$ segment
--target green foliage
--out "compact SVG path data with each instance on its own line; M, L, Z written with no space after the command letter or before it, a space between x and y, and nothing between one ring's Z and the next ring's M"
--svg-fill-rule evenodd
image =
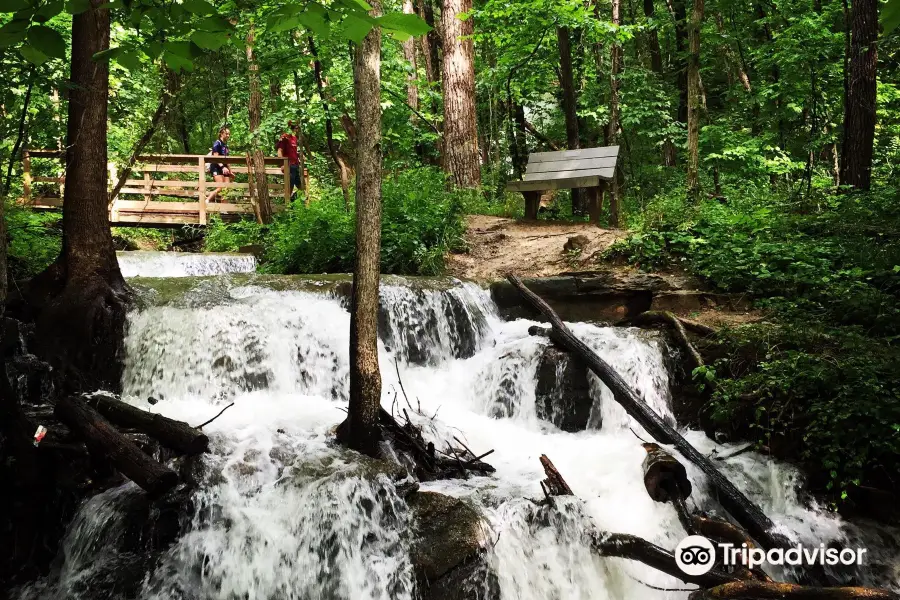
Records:
M61 217L57 214L32 212L11 201L6 201L5 212L8 241L7 251L8 255L8 268L11 276L17 280L30 278L44 269L59 256L62 238L61 225Z
M798 206L788 195L746 187L743 194L729 189L727 204L711 200L696 206L685 206L678 195L663 196L648 205L636 233L612 247L607 256L653 268L684 267L722 291L750 294L769 317L763 323L734 328L721 334L727 357L714 365L716 386L709 413L719 427L753 437L785 456L801 459L810 466L816 483L839 498L855 485L894 486L885 475L900 467L900 388L896 375L900 360L895 338L900 332L900 246L888 242L900 233L900 210L896 205L897 190L885 188L869 194L820 195L808 206ZM709 372L695 373L696 381L706 384Z
M276 218L275 222L265 229L252 222L225 224L216 219L207 230L206 249L217 251L234 251L241 245L257 243L267 248L262 270L274 273L307 273L352 272L355 253L355 214L345 209L340 189L330 187L316 194L317 198L308 207L298 204ZM384 274L435 275L443 272L445 253L462 248L464 193L447 193L444 176L433 168L408 169L383 181L381 270Z

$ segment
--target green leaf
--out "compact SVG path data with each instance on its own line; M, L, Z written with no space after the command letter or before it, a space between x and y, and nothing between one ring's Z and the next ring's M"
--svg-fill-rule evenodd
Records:
M29 45L25 45L19 48L19 53L28 61L37 66L39 66L46 62L49 58L39 50Z
M204 16L216 13L215 7L206 0L183 0L182 5L184 9L191 13Z
M174 72L187 71L193 71L193 62L189 59L167 51L164 55L164 61Z
M328 36L329 32L329 28L326 19L326 12L324 8L316 4L310 4L305 11L298 15L299 22L316 36L324 38Z
M412 36L420 36L428 33L432 28L423 20L414 14L392 13L376 19L378 23L384 29L396 31Z
M140 69L141 64L139 55L137 51L126 51L119 54L115 58L116 62L132 72Z
M29 43L46 56L64 59L66 55L66 43L59 33L47 26L39 25L41 26L33 26L29 29L27 38Z
M374 24L371 20L366 20L351 14L347 14L338 26L337 30L340 36L356 43L360 43L365 38L369 31L373 28Z
M64 8L64 4L63 0L56 0L45 5L35 12L35 17L40 17L41 22L48 20L62 12Z
M272 20L271 18L268 27L269 31L276 33L294 29L300 26L300 22L299 15L295 15L291 16L285 16Z
M23 33L29 28L29 20L15 19L0 27L0 34Z
M0 13L12 13L29 8L29 3L25 0L0 0Z
M225 19L219 15L214 15L203 18L197 26L198 29L212 32L229 31L232 29L232 25Z
M8 33L0 33L0 48L7 48L18 44L25 40L26 34L25 30L20 32Z
M196 31L191 34L190 39L198 46L203 49L215 51L222 47L228 40L228 36L226 35L200 31Z
M880 18L883 29L883 34L887 35L890 33L900 25L900 0L889 0L882 8Z
M190 59L192 55L191 50L190 43L185 41L172 41L170 42L165 42L164 47L167 55L172 54L185 59Z
M367 12L372 10L374 8L364 0L339 0L338 3L345 6L351 10L356 10L354 11L362 10Z
M68 0L66 7L66 12L75 15L80 14L86 11L90 8L90 0Z
M115 48L111 48L97 53L93 55L92 60L97 61L107 61L114 58L122 52L122 50L119 46Z

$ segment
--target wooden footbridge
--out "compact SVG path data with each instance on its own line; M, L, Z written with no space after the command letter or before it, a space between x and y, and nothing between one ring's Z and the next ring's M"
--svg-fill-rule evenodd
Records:
M247 178L249 167L248 156L219 156L179 154L139 156L130 175L117 195L109 201L109 219L112 226L177 227L188 225L206 225L211 214L217 214L224 220L232 221L244 218L256 218L258 212L252 203ZM58 150L30 150L23 151L23 196L19 202L36 210L60 210L63 204L65 180L65 153ZM283 211L290 201L290 188L288 158L265 157L265 173L273 212ZM228 164L238 181L231 183L214 182L205 165L212 162ZM109 168L110 193L118 178L113 165ZM207 198L216 187L220 190L215 201L207 202Z

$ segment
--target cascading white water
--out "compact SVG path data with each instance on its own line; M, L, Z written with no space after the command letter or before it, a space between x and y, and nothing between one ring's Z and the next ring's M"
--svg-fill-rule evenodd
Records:
M142 407L197 425L231 402L236 404L207 427L214 449L205 460L207 473L188 532L153 566L140 587L139 598L224 600L301 598L405 600L417 597L410 559L409 513L388 475L374 475L363 460L330 444L334 427L343 419L348 391L349 316L336 297L247 286L231 288L226 299L214 305L187 297L176 306L152 307L130 315L124 390L128 400ZM395 285L383 287L380 353L385 408L403 400L396 371L400 372L413 419L441 440L459 437L473 450L495 449L489 460L497 469L493 476L425 483L422 488L464 498L484 514L488 563L504 600L639 598L687 598L687 592L649 588L692 588L638 563L594 556L579 532L588 517L601 530L638 535L671 550L684 535L672 507L651 501L643 486L641 464L645 454L638 438L650 439L616 404L602 382L592 380L596 429L569 434L536 417L535 371L547 340L527 334L532 321L500 321L487 293L468 283L440 292ZM723 464L731 477L775 520L809 543L846 539L840 521L797 500L792 469L749 452ZM82 585L91 578L91 554L116 546L119 500L133 485L103 493L83 506L66 539L63 566L54 580L26 591L23 598L95 598ZM637 331L574 324L573 330L618 370L664 418L672 419L661 343ZM541 498L539 454L549 455L577 494L546 520L526 498ZM699 471L687 465L695 490L691 501L705 510L716 506ZM689 439L704 453L718 447L699 432L688 432Z
M120 268L124 277L180 277L213 275L229 273L247 273L254 272L256 268L256 259L252 254L222 253L195 253L140 251L118 251L117 256Z

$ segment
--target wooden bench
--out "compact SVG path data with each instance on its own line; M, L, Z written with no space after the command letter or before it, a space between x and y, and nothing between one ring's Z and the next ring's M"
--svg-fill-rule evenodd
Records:
M588 200L590 219L592 223L599 223L602 195L607 182L614 178L619 149L618 145L585 149L551 152L531 153L529 157L526 171L522 180L508 183L505 190L521 192L525 199L525 219L537 219L541 193L548 190L583 188L588 190Z

